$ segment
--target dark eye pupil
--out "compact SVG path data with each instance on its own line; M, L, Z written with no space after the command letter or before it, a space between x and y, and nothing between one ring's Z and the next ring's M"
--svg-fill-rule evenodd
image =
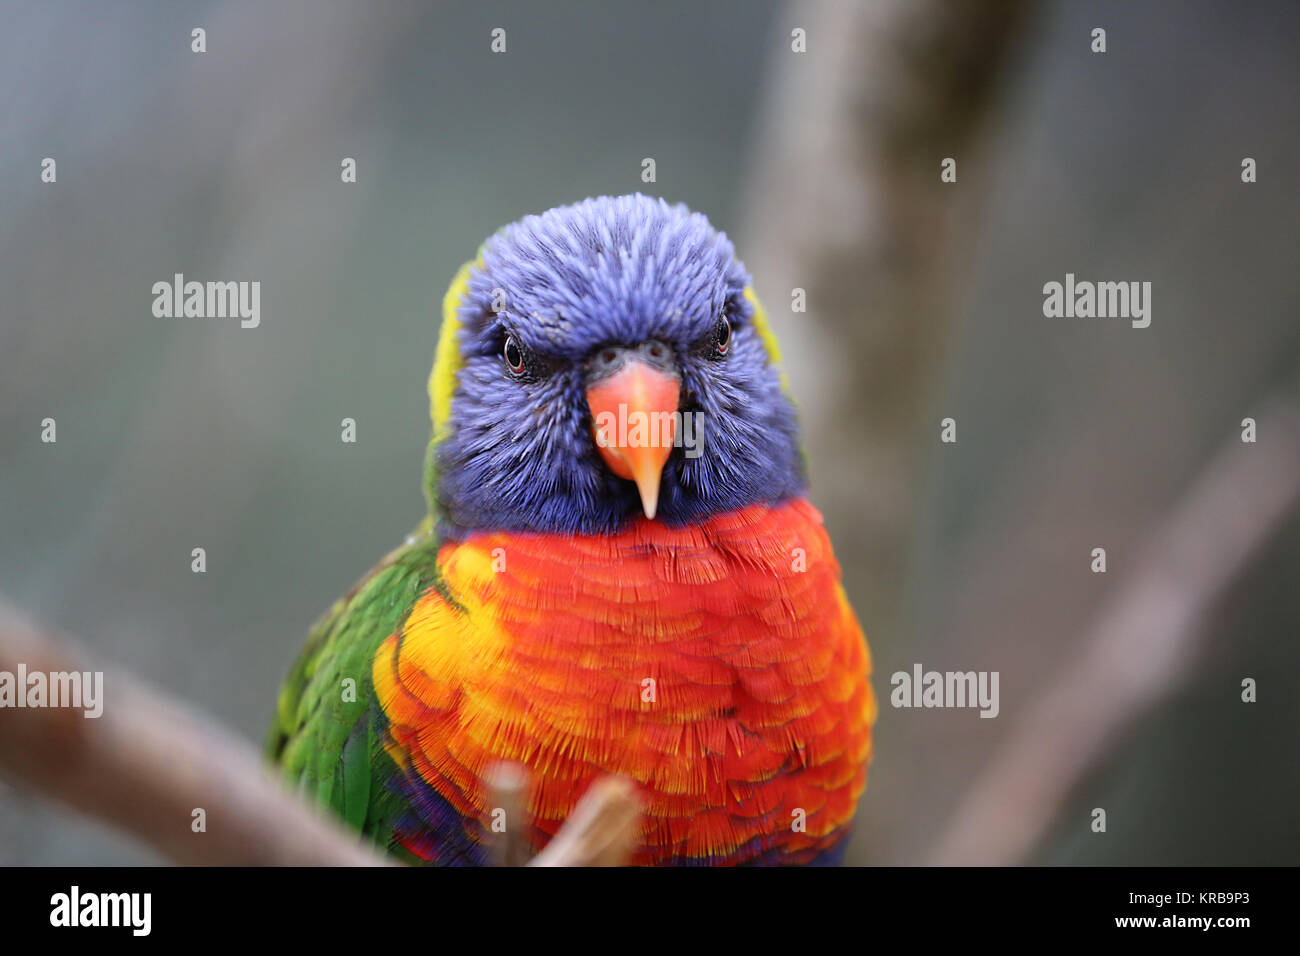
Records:
M504 356L508 365L513 372L518 373L523 370L524 362L522 353L512 335L506 341L504 348Z
M717 333L717 348L719 352L725 352L728 348L732 332L730 322L725 318L721 318L719 322Z

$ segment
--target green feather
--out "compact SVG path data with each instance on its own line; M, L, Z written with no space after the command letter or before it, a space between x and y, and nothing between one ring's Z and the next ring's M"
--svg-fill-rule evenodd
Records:
M389 554L317 622L280 692L276 714L267 739L267 757L280 764L289 781L321 806L329 808L355 828L391 850L392 821L402 808L385 783L399 772L377 735L379 712L370 672L377 647L406 619L421 593L436 583L437 538L423 526L413 542Z

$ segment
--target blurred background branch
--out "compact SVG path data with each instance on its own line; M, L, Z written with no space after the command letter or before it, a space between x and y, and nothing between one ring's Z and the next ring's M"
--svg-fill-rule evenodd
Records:
M1233 586L1276 536L1300 501L1300 402L1295 386L1273 395L1256 423L1266 442L1244 443L1238 433L1228 438L1154 536L1124 586L1103 609L1073 657L1020 718L1008 740L966 792L947 833L940 838L931 862L943 865L1004 865L1025 863L1084 775L1117 747L1140 717L1163 704L1200 662L1207 626Z
M0 742L0 773L26 788L132 834L178 863L220 865L379 865L382 861L352 836L321 817L269 778L262 761L251 747L184 706L143 687L119 670L105 675L101 717L87 718L79 708L48 707L5 710ZM96 670L101 667L25 619L6 602L0 600L0 671L53 673ZM195 832L195 810L203 811L203 829Z

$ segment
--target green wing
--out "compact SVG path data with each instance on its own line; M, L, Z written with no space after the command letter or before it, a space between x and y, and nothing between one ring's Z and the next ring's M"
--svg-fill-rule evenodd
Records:
M280 691L276 714L267 739L267 755L282 766L291 783L387 849L391 849L392 821L402 808L398 799L384 784L400 771L383 748L379 733L381 716L373 690L371 667L376 649L403 622L418 598L436 579L437 537L423 529L416 541L390 553L318 621Z

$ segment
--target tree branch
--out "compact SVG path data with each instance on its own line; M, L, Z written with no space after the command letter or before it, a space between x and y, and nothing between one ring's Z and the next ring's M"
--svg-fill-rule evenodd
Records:
M28 788L137 836L171 859L181 863L227 865L379 865L384 862L357 839L326 820L270 778L257 754L247 744L180 704L143 687L119 671L105 676L103 716L88 719L79 708L0 709L0 772ZM0 602L0 670L16 673L21 662L29 673L86 671L98 668L61 641L35 627L4 602ZM193 811L202 808L206 817L206 832L192 831Z
M1122 732L1179 686L1201 649L1207 619L1300 499L1300 402L1291 391L1274 398L1258 421L1258 443L1248 445L1235 436L1221 448L1154 538L1136 574L1102 612L1081 644L1082 653L1030 708L998 755L990 762L958 810L947 833L937 843L932 862L943 865L1001 865L1025 862L1084 774L1110 751Z

